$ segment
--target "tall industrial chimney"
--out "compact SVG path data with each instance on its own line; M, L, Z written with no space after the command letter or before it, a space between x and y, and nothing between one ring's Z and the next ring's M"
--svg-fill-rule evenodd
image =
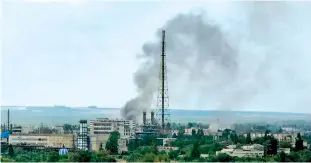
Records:
M143 125L146 125L146 112L144 110L143 115Z
M151 124L154 125L155 125L155 121L154 112L152 110L151 115Z

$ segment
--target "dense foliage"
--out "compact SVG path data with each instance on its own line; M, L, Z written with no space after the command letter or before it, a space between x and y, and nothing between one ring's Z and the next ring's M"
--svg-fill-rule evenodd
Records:
M111 132L108 140L105 147L107 151L108 150L111 154L118 154L118 140L120 136L121 135L117 132Z
M46 152L40 151L33 152L31 151L24 151L21 149L17 149L15 150L15 154L9 157L5 157L1 158L1 162L116 162L116 159L108 155L107 152L101 151L100 152L96 152L82 151L72 152L67 155L59 155L58 152L54 151L44 151Z

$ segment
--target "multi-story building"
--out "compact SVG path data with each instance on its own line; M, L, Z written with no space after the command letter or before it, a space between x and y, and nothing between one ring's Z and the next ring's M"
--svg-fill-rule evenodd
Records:
M67 148L72 148L74 143L74 138L72 134L64 134L62 135L50 135L48 138L48 143L47 145L51 147L62 147L63 145Z
M107 118L98 118L95 120L90 120L90 139L91 149L97 151L101 143L103 147L104 147L109 138L110 133L116 131L120 132L121 141L120 139L121 144L125 144L123 143L123 139L129 138L130 136L134 135L136 126L134 122L133 121L125 120L111 120ZM125 147L124 149L121 150L125 150Z
M69 134L65 135L45 134L24 135L18 134L20 135L10 135L9 138L9 143L13 145L22 144L33 146L55 147L62 147L63 145L68 148L72 148L73 146L73 135Z
M77 134L77 145L78 149L85 150L89 150L90 146L90 141L88 140L90 140L87 124L87 120L80 120L79 123L79 130Z
M119 132L121 137L124 136L130 136L134 134L134 130L135 126L134 122L131 120L111 120L107 118L98 118L95 120L90 120L90 133L91 135L98 134L109 134L114 131L118 131Z
M22 144L24 144L32 146L43 146L47 147L48 141L48 135L10 135L9 138L9 143L13 145Z

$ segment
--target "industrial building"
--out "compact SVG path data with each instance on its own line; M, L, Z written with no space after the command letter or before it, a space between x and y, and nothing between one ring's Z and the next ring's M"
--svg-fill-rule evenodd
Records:
M90 135L90 142L91 150L96 151L98 151L101 143L103 148L104 148L107 141L108 141L110 134L92 134L94 135Z
M53 147L62 147L63 145L67 148L73 148L74 138L72 134L63 135L47 134L34 134L28 135L30 134L24 135L21 134L17 135L10 135L9 138L9 144L16 145L21 145L21 144L29 146L34 146Z
M98 118L95 120L90 120L90 143L91 149L95 151L99 150L100 144L102 144L104 148L107 141L108 141L110 133L116 131L120 133L120 137L121 137L119 141L120 150L122 151L126 151L124 145L124 141L127 141L130 137L134 135L135 131L136 125L133 120L121 120L115 119L117 120L113 120L106 118Z
M153 135L157 136L159 134L159 130L160 130L159 126L156 121L154 111L150 112L150 119L147 119L147 112L144 111L143 114L143 124L137 127L135 134L137 136L149 135Z
M90 120L90 133L91 135L98 134L109 134L114 131L118 131L120 134L120 136L130 136L134 134L134 130L136 126L132 120L111 120L107 118L98 118L95 120Z
M89 150L90 145L89 142L90 139L89 138L87 124L87 120L80 120L79 123L80 123L79 126L79 133L78 131L76 138L77 136L77 145L78 149L85 150Z

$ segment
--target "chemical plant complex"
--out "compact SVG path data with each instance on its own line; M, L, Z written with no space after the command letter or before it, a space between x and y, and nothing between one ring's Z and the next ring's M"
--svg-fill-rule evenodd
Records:
M221 127L218 118L216 124L210 124L205 128L198 126L190 125L173 130L170 118L168 90L165 57L165 31L162 31L162 38L161 43L162 47L161 54L161 63L159 85L157 100L157 109L147 109L143 110L133 119L112 119L98 115L97 119L82 119L76 122L76 125L67 126L70 124L55 126L52 129L41 125L40 128L33 128L28 126L12 125L10 118L10 110L7 111L7 123L1 125L1 148L10 147L10 148L17 147L32 150L59 151L59 153L77 151L101 151L115 133L119 134L117 140L114 139L117 146L116 153L120 154L129 153L129 145L131 141L142 140L150 136L154 138L155 143L157 150L167 152L176 151L181 147L173 146L172 142L178 138L180 132L184 135L190 136L192 140L198 139L198 141L204 136L208 135L211 143L218 143L219 140L228 142L223 148L213 149L216 155L223 153L233 157L252 157L256 158L264 156L264 149L263 145L252 143L253 140L261 138L265 139L269 136L277 141L286 143L293 147L297 144L297 137L300 138L300 131L293 131L291 133L284 128L279 128L283 131L278 130L273 133L268 133L268 129L265 131L255 129L255 125L249 126L250 129L246 131L242 126L239 132L229 129L229 127ZM249 137L249 142L245 142L241 148L234 144L233 138L244 140L244 137ZM276 152L283 152L290 154L290 147L285 148L278 148ZM310 142L302 141L303 148L310 148ZM195 157L208 157L206 153ZM207 147L210 143L206 143ZM240 128L237 125L237 130Z
M30 128L18 126L13 126L10 122L10 112L8 109L7 124L1 125L1 141L2 145L9 145L41 149L53 149L57 150L65 147L70 150L80 149L97 151L102 143L103 146L107 142L111 132L117 132L120 134L119 145L119 153L127 152L127 145L130 140L139 138L146 135L152 135L157 137L162 140L164 143L171 139L173 133L170 129L170 116L168 108L169 106L168 101L168 95L165 59L165 31L162 31L162 38L161 65L157 103L158 110L144 111L141 113L142 117L142 123L138 123L134 120L122 120L116 119L114 120L106 118L99 118L92 120L79 120L79 126L73 129L68 133L64 133L63 126L58 126L54 127L55 132L50 134L35 132Z

